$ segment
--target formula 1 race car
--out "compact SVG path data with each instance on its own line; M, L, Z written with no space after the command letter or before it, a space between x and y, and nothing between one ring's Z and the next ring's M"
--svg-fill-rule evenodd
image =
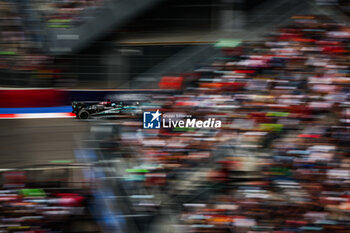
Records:
M101 118L105 118L109 119L118 118L118 116L125 115L129 115L134 116L139 110L137 104L138 103L134 104L127 105L121 102L117 104L108 100L104 102L72 102L72 111L76 116L78 119Z

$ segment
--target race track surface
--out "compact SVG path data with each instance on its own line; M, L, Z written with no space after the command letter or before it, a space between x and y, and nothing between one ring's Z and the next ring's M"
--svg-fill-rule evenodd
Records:
M35 165L46 164L53 160L74 160L74 150L77 146L77 139L86 134L89 126L88 122L83 122L73 118L68 118L66 119L4 119L0 120L0 168L10 168Z

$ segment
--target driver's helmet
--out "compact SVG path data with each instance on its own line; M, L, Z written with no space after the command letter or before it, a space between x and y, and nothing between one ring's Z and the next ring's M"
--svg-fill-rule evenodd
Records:
M114 103L111 103L112 108L113 107L115 107L118 106Z

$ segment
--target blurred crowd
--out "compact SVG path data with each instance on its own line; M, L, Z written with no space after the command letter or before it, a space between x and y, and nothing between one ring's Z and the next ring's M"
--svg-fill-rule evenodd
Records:
M42 189L21 189L17 190L9 189L2 189L0 192L0 203L1 225L0 227L2 232L69 232L75 219L73 217L83 215L84 211L82 203L85 198L76 193L63 193L59 192L53 193L47 193Z
M63 180L60 175L50 179L49 176L45 178L41 177L32 176L25 171L7 171L1 173L2 183L2 187L0 190L0 232L88 232L86 221L90 221L87 209L87 204L89 199L88 190L84 188L73 187ZM43 172L47 175L51 172ZM90 230L92 229L90 223Z
M66 82L61 75L61 71L53 56L49 52L47 46L48 37L51 37L49 28L67 28L76 27L90 20L95 20L95 13L103 7L106 8L107 0L67 0L63 1L43 0L33 0L29 1L23 0L10 1L0 0L0 74L1 76L0 83L2 85L33 86L58 86L56 81Z
M22 85L30 81L31 75L30 71L41 69L52 60L46 55L42 53L43 39L43 34L38 24L29 18L29 13L32 13L25 6L25 1L19 4L20 1L16 2L10 1L0 1L0 32L1 30L0 39L0 74L3 76L2 79L6 78L7 84L13 84L17 79L22 81L27 80Z
M331 22L326 18L313 16L295 16L291 24L267 35L266 39L261 41L246 41L235 47L224 47L221 55L211 65L183 75L184 92L180 94L164 95L153 95L153 100L143 105L143 109L152 110L160 109L163 114L169 113L201 119L213 118L223 120L222 128L202 128L140 129L140 121L124 121L119 127L118 133L100 145L105 153L118 152L121 160L118 170L122 172L125 188L132 197L132 209L138 213L167 213L165 209L178 218L170 223L181 232L333 232L350 232L350 196L349 125L349 57L350 28Z
M80 25L91 18L90 13L95 10L104 6L107 1L105 0L67 0L63 1L49 0L35 0L31 2L31 3L35 11L37 11L41 19L46 23L47 27L52 28L68 28Z

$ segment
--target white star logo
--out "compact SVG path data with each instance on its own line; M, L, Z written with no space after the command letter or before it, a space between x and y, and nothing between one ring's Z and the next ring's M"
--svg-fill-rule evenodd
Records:
M153 113L151 114L153 117L151 121L152 122L157 119L158 122L159 120L159 116L161 116L161 113L159 113L159 109L155 112L157 113Z

